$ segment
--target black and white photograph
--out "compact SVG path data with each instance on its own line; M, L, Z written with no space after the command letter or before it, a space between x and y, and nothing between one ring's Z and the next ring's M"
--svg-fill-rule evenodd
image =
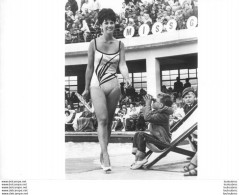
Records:
M237 195L239 166L238 157L238 106L237 102L238 92L238 19L237 14L238 4L237 0L212 0L208 1L196 0L46 0L37 1L22 0L1 0L0 5L0 174L2 195L58 195L100 194L109 195L136 194L199 195L203 194L218 195Z
M66 179L184 179L188 178L193 179L197 174L197 118L196 114L198 97L198 18L198 0L186 0L176 1L172 0L124 1L117 1L111 6L102 0L89 0L78 2L74 0L67 0L65 7L65 111Z

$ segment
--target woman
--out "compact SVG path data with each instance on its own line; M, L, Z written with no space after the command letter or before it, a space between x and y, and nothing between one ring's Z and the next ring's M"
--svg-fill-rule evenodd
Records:
M89 46L88 55L88 63L86 71L86 80L85 89L82 95L86 98L88 97L90 92L98 124L98 137L101 149L100 160L103 170L107 173L111 171L111 167L110 160L107 148L109 141L111 133L111 126L117 104L119 100L121 92L117 77L117 68L119 67L121 73L125 80L126 86L130 86L131 84L128 73L128 69L125 62L125 51L124 44L113 37L113 33L115 28L116 15L112 9L102 9L98 15L98 21L103 32L103 35L91 41Z

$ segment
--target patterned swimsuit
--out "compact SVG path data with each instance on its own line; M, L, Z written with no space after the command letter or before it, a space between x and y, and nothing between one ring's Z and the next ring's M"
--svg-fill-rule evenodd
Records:
M115 53L111 54L107 54L102 52L97 49L96 38L95 41L95 47L94 66L94 72L91 81L91 86L100 86L105 83L115 78L117 78L117 70L120 60L120 41L119 44L119 50Z

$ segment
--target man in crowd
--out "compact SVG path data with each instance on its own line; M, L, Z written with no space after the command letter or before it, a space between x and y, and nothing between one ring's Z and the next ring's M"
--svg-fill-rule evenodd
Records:
M180 80L180 77L178 77L177 76L176 81L174 84L174 92L177 92L178 93L183 91L183 84Z

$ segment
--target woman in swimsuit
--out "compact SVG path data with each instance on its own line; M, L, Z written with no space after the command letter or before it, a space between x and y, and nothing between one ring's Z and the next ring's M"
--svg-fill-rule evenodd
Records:
M98 14L98 21L103 32L103 35L91 41L89 45L88 54L88 63L85 76L86 78L85 89L83 93L83 97L88 98L90 93L98 123L98 137L101 149L100 160L102 169L107 173L111 171L111 167L110 160L107 147L111 133L111 126L117 104L119 100L121 92L117 77L117 69L118 67L126 83L126 86L131 86L131 82L129 78L127 66L125 60L125 51L124 44L113 37L113 33L115 28L116 15L112 9L102 9Z

